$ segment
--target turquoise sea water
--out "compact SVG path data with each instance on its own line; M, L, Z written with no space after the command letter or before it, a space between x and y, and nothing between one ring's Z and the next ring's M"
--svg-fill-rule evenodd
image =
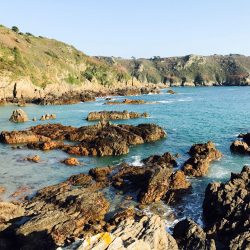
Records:
M27 187L31 193L42 187L62 181L73 174L82 172L87 173L90 168L115 164L125 161L135 164L140 164L140 160L150 155L163 153L168 151L174 154L178 153L182 156L178 159L179 167L188 157L187 152L192 144L212 140L223 154L223 158L219 161L212 163L207 177L190 179L193 187L191 193L186 195L182 203L173 208L177 219L188 216L200 222L202 217L201 208L205 189L208 183L214 181L224 181L229 178L231 172L238 172L242 169L243 165L250 164L250 157L230 154L229 146L238 134L250 131L250 87L221 87L197 88L176 88L177 95L167 94L165 89L160 95L148 95L127 97L133 99L142 99L154 103L142 105L119 105L113 106L103 105L106 99L100 98L95 102L61 106L40 106L30 105L23 108L28 114L30 118L39 117L46 113L55 113L58 118L54 122L66 125L79 126L94 124L85 120L88 112L104 110L124 110L149 113L151 118L146 118L113 122L134 124L145 123L155 123L163 127L168 135L166 139L153 143L131 147L128 155L113 157L78 157L84 165L79 167L67 167L59 162L68 156L65 152L57 151L43 152L24 149L13 150L9 145L0 144L0 186L4 186L7 190L2 199L9 199L11 194L21 187ZM10 123L8 119L16 106L0 106L0 130L20 130L44 122L40 121L17 124ZM35 154L41 155L42 162L37 164L23 161L26 156ZM163 205L162 210L169 211L169 207ZM124 99L124 97L114 97L114 99Z

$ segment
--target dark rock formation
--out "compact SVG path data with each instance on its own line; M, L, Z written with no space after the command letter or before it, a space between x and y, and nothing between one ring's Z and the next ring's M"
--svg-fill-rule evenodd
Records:
M203 207L204 216L207 223L207 233L211 236L223 242L225 246L229 246L229 249L237 249L241 250L250 248L250 167L244 166L240 174L231 174L231 179L224 184L222 183L212 183L207 186Z
M189 153L191 157L184 163L183 170L186 175L199 177L200 176L204 176L207 174L210 162L216 160L220 159L223 155L218 151L213 143L209 141L210 142L208 142L204 144L194 144L190 149Z
M90 112L88 115L87 119L88 121L103 120L116 120L131 119L145 117L146 117L150 116L146 113L140 113L124 111L102 111L98 112Z
M250 133L246 133L248 134L242 134L238 136L242 139L241 140L237 140L232 143L230 147L231 151L235 153L244 154L250 154Z
M176 224L174 228L173 235L177 242L180 250L210 250L216 250L215 240L207 238L206 234L201 227L191 220L189 219L184 219Z
M125 104L145 104L147 103L143 100L137 100L125 99L122 101L109 101L104 104L108 105L112 105Z

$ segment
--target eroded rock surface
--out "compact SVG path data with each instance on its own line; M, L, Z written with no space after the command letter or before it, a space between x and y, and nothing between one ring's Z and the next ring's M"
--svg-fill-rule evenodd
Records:
M220 159L223 155L218 151L213 143L209 141L209 142L202 144L194 144L190 149L189 153L191 157L184 163L183 170L186 175L199 177L200 176L204 176L207 174L210 162L216 160Z
M146 117L150 116L146 113L143 113L129 112L125 110L126 111L108 111L90 112L88 115L87 119L88 121L103 120L115 120L132 119L144 117Z
M241 138L241 140L239 139L235 141L231 144L230 148L232 152L242 154L246 154L250 155L250 133L246 133L248 134L243 134L239 135L239 138Z
M103 156L108 155L121 155L129 152L129 146L140 144L147 142L152 142L163 138L166 134L162 128L154 124L140 124L136 126L130 125L115 125L108 122L100 122L96 125L77 128L69 126L64 126L60 124L54 124L38 125L25 131L2 132L0 136L0 142L11 144L16 143L29 143L28 147L33 149L37 148L42 150L59 149L63 150L70 154L83 155ZM76 144L64 145L63 140L67 140L76 142Z
M109 101L104 104L108 105L112 105L125 104L145 104L147 103L143 100L135 100L129 99L125 99L122 101Z
M219 239L227 246L231 249L236 249L241 250L250 248L250 167L244 166L240 174L231 174L231 179L225 183L210 183L206 189L203 207L204 216L207 222L207 233L210 235Z

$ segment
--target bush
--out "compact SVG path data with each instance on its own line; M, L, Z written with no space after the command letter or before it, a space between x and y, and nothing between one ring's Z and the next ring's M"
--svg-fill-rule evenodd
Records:
M17 33L19 33L19 28L16 26L12 26L11 30L12 28L12 32L13 31Z

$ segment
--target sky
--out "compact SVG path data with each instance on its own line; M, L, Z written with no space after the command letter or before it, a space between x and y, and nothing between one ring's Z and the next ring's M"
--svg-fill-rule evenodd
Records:
M216 54L239 54L250 55L250 0L244 0L42 0L38 1L32 0L2 0L0 10L0 23L8 27L18 26L21 31L56 39L71 44L88 55L105 56L118 56L128 58L133 56L149 58L155 56L167 57L172 56L183 56L189 54L209 55Z

